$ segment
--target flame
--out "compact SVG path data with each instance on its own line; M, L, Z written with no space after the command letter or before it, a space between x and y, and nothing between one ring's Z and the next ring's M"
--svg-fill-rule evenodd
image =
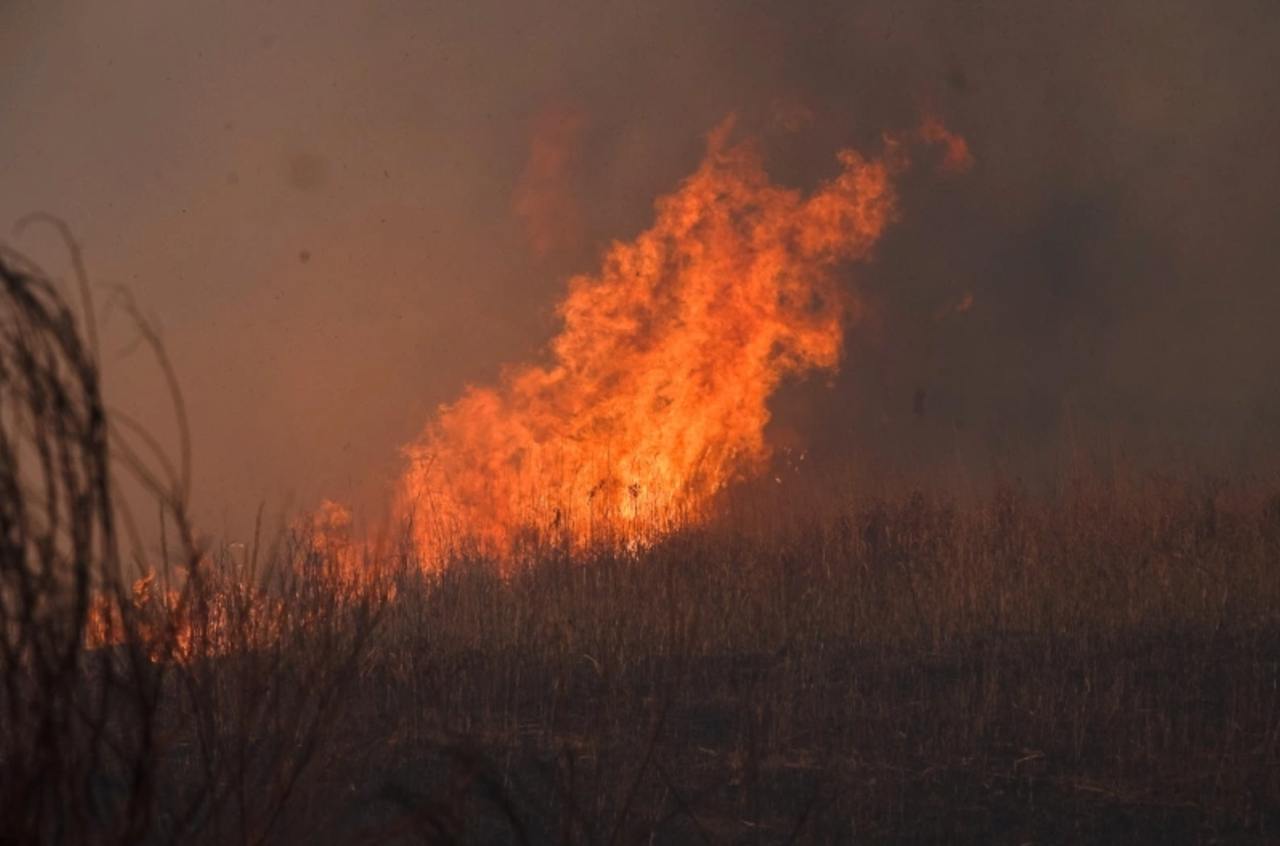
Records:
M871 159L849 148L838 153L839 173L809 195L772 184L752 143L731 143L732 119L711 132L702 164L672 193L657 201L654 224L631 241L611 245L597 274L574 277L558 312L564 326L550 344L549 362L509 368L495 387L469 387L458 401L442 407L418 439L404 449L409 463L399 483L398 509L411 523L417 548L429 567L462 542L502 556L529 531L550 531L578 547L603 538L646 539L673 525L706 518L717 493L732 481L760 471L771 454L763 433L770 416L767 401L784 377L836 368L841 358L843 325L859 311L856 298L838 283L833 271L841 263L866 259L898 212L893 178L909 165L905 141L920 140L943 145L947 170L968 165L966 143L931 118L909 136L885 136L883 153Z
M939 118L931 115L924 118L919 129L919 137L925 142L942 146L944 150L944 156L941 167L944 172L953 173L962 173L973 167L973 157L964 138L950 132Z
M630 242L613 244L597 274L574 277L558 310L565 326L550 344L550 362L508 369L497 387L473 387L439 413L405 452L409 461L397 491L397 509L410 523L422 565L439 568L460 547L508 556L526 532L548 531L578 549L600 539L637 541L709 515L717 493L734 480L762 470L771 454L763 433L770 418L767 400L786 376L836 368L841 358L844 324L860 310L855 296L840 286L833 272L840 263L865 259L898 213L893 180L910 164L903 141L915 140L943 146L942 170L963 170L973 162L965 141L928 118L914 134L884 137L884 151L876 159L843 149L838 174L809 195L771 184L751 143L730 143L731 119L710 133L703 163L672 194L657 200L655 224ZM96 592L85 620L84 643L93 650L135 641L152 661L186 663L264 646L280 638L286 622L305 628L321 620L324 609L290 619L281 599L202 558L200 581L184 591L160 585L151 570L124 593ZM322 582L339 602L392 601L397 588L370 564L386 559L385 550L355 543L351 511L327 499L294 529L301 546L291 572ZM954 310L963 314L974 302L968 292Z

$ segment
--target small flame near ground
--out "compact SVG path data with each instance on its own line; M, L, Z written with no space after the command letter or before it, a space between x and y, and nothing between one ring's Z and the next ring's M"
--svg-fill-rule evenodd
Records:
M417 549L427 567L444 560L461 545L502 557L527 533L554 533L576 548L602 540L643 540L708 516L716 495L732 481L761 472L771 452L763 434L770 417L767 400L785 377L838 367L845 324L860 311L856 295L838 284L833 270L841 264L865 259L899 212L893 179L910 166L908 148L915 142L942 147L942 171L963 172L972 162L968 146L935 118L926 118L915 132L885 136L881 153L871 158L849 148L838 153L839 172L809 195L770 183L755 145L732 140L732 118L709 134L705 159L674 192L656 201L654 224L631 241L613 243L595 274L574 277L557 312L564 326L550 344L548 362L510 367L494 387L469 387L458 401L442 407L417 440L404 448L408 463L397 489L397 513L411 525Z

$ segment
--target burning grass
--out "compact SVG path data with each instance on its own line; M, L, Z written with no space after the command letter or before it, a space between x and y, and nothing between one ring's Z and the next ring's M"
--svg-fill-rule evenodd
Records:
M199 549L185 514L185 461L144 463L106 419L91 350L74 331L75 319L33 270L5 262L0 431L0 543L3 685L0 689L0 840L7 842L500 842L1185 841L1268 841L1280 825L1280 484L1088 473L1036 491L1008 484L965 499L927 491L878 496L851 483L742 487L725 490L712 519L642 543L591 542L550 514L520 536L504 561L457 552L447 568L422 567L418 534L366 549L341 538L342 514L245 545ZM121 471L150 484L170 530L160 551L132 541L114 492ZM157 573L132 589L131 571Z
M687 530L645 549L570 551L561 539L529 551L525 567L504 577L497 562L473 557L429 575L403 554L373 615L356 615L321 577L276 582L285 636L262 643L243 633L244 648L167 663L168 693L156 703L154 838L224 842L825 842L912 840L1054 842L1082 840L1265 841L1280 824L1280 496L1262 490L1149 480L1140 485L1077 483L1040 495L1007 486L969 502L917 493L882 500L851 495L814 514L746 496L711 526ZM205 818L177 815L211 784L219 787ZM235 572L239 558L225 550L205 563L211 572ZM231 623L255 632L252 614ZM226 588L209 579L210 599Z
M833 273L836 267L870 259L878 240L899 215L896 187L921 144L942 148L941 169L960 172L972 163L967 144L932 118L912 133L885 134L882 151L869 157L849 148L838 153L838 173L808 194L773 184L755 145L732 139L732 119L711 132L702 164L673 191L656 201L654 223L630 241L612 243L595 274L575 276L557 310L563 326L549 343L545 363L511 366L495 388L470 387L459 400L441 408L418 439L404 449L408 462L398 488L397 509L412 528L419 555L428 564L448 556L440 541L458 533L507 560L523 524L548 516L580 552L602 533L645 542L665 533L671 514L706 519L719 493L737 478L758 475L772 454L765 438L769 398L786 377L837 368L846 324L860 312L859 298Z

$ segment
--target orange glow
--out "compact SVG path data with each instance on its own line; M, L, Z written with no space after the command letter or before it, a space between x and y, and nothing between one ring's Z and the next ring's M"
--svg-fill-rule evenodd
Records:
M925 118L919 130L921 139L926 142L942 146L944 150L942 170L952 173L962 173L973 166L973 158L966 141L961 137L950 132L938 118L931 116Z
M443 407L418 439L404 449L409 460L398 490L399 513L412 524L415 542L427 566L437 566L458 543L503 556L527 533L563 539L576 548L601 540L644 540L674 525L706 518L718 492L733 481L759 471L771 454L763 434L770 415L766 401L785 377L814 370L833 370L840 362L844 324L859 311L857 301L832 272L841 263L865 259L898 212L893 178L907 167L906 141L942 144L945 170L967 168L971 158L964 142L930 118L911 136L885 136L884 153L872 159L850 149L838 152L839 173L808 196L771 183L752 144L731 142L732 120L711 132L703 162L675 191L657 201L654 225L631 241L611 245L597 274L574 277L558 312L564 327L551 342L547 362L509 368L496 387L470 387L458 401Z

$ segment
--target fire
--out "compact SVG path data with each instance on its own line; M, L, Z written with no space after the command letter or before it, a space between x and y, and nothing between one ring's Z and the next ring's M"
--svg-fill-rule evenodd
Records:
M611 245L597 274L574 277L558 310L564 326L550 344L548 362L510 368L495 387L469 387L458 401L443 407L406 452L408 463L397 490L400 513L409 520L423 561L436 564L458 543L502 556L527 533L549 533L578 547L603 539L646 539L674 525L706 518L718 492L734 480L759 471L771 454L763 432L770 417L767 400L785 377L836 368L841 358L844 324L859 311L856 297L836 282L837 265L865 259L898 214L894 178L908 166L907 140L942 145L944 169L961 169L971 161L965 143L933 119L909 136L886 136L879 157L841 150L838 175L809 194L771 184L754 145L731 142L732 120L711 132L702 164L674 192L657 200L654 224L631 241Z
M357 544L351 537L352 514L345 506L326 499L314 513L294 523L290 533L291 554L278 563L282 568L274 581L245 569L246 561L229 558L238 546L241 557L246 554L243 543L224 548L218 560L207 554L196 558L193 571L181 567L161 581L153 568L134 581L129 592L101 590L94 593L84 620L85 648L94 649L130 644L142 647L148 659L158 663L188 663L260 647L278 641L286 627L306 628L336 608L389 601L395 598L395 587L378 568L370 566L370 559L385 561L384 551ZM318 586L326 600L319 609L289 607L267 587L267 583Z

